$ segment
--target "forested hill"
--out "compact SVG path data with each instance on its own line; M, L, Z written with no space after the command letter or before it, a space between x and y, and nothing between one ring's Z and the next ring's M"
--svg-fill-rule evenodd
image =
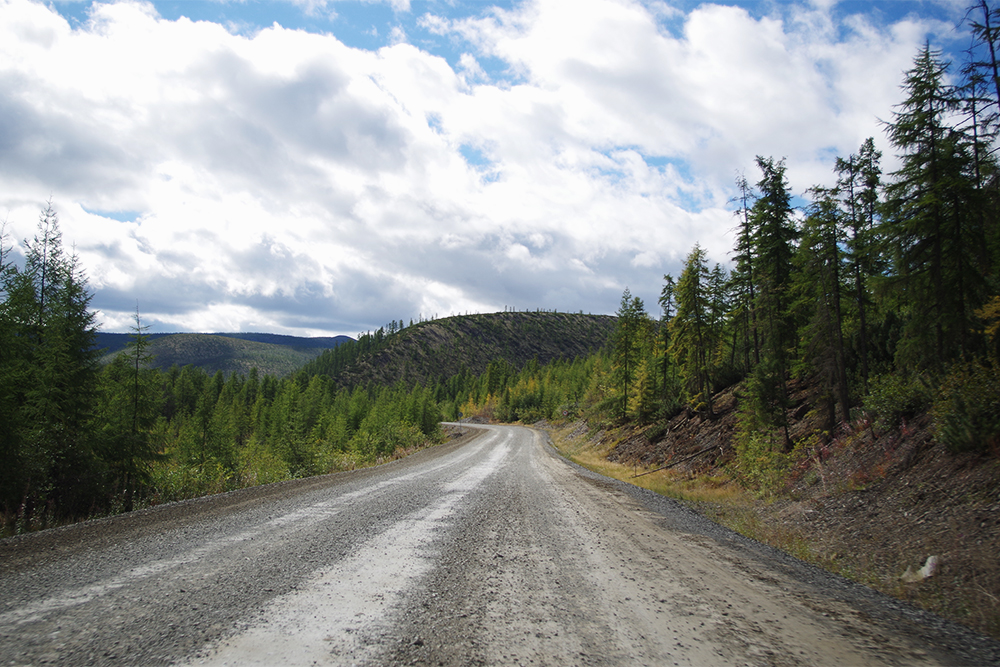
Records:
M491 361L505 360L518 370L533 359L543 364L556 359L571 359L598 351L607 343L614 328L615 318L610 316L544 312L504 312L499 313L458 316L419 323L387 333L384 329L361 336L357 342L326 351L303 367L299 372L308 375L328 375L340 388L369 383L388 385L400 381L424 384L433 379L444 379L465 372L477 375L484 372Z
M307 338L269 334L199 334L185 333L181 334L149 334L149 354L153 355L152 364L165 371L175 364L182 367L188 364L201 368L211 375L217 371L246 374L255 367L260 375L284 376L294 371L323 352L351 339L345 336L318 338ZM103 362L109 362L131 339L130 334L98 334L97 346L104 351Z

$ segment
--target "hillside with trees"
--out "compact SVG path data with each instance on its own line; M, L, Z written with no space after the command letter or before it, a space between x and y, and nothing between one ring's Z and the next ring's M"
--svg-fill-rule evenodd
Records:
M190 365L200 368L211 375L218 371L227 376L233 373L247 374L254 368L261 375L285 376L298 369L327 350L352 339L344 336L317 339L259 334L206 334L181 333L177 334L148 334L151 364L165 372L175 365L182 367ZM97 345L105 351L100 360L102 364L108 363L132 342L129 334L98 334Z
M329 350L301 368L300 373L307 375L321 374L329 376L338 387L351 387L364 383L391 384L398 382L432 385L456 375L481 375L491 363L503 361L518 371L530 361L543 365L558 360L570 360L595 353L605 346L615 325L615 319L609 316L546 312L509 312L469 315L420 322L406 327L395 322L374 332L361 335L356 343Z
M784 159L758 156L756 181L738 177L732 271L708 262L706 252L697 244L689 252L679 276L664 275L657 318L627 288L623 294L610 347L591 395L592 419L654 423L686 411L711 420L716 414L715 393L742 381L737 446L781 458L798 446L789 427L792 383L808 382L820 387L813 408L821 418L821 439L831 439L839 426L867 415L887 426L921 410L931 410L938 424L937 439L954 451L989 452L1000 433L997 398L1000 343L1000 175L994 155L998 125L996 90L975 85L975 74L990 62L967 65L967 78L957 85L945 82L949 65L928 44L919 52L902 85L906 98L897 106L885 128L901 163L898 171L883 174L880 153L870 137L854 154L834 160L835 186L810 188L803 208L793 208Z

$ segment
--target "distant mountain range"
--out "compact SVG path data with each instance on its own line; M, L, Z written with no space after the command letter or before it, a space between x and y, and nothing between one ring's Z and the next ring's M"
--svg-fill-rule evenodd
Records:
M215 333L209 334L177 333L173 334L147 334L151 342L149 352L154 356L153 365L167 371L174 364L181 366L190 364L202 368L211 374L220 371L228 375L233 372L246 374L255 367L259 373L281 376L289 374L326 351L353 339L347 336L309 338L265 333ZM131 339L131 334L98 333L96 344L103 352L102 361L107 362L124 349Z

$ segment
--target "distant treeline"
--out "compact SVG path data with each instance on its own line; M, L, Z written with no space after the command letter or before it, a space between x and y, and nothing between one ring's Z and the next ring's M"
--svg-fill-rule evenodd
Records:
M346 336L308 338L279 334L234 332L205 334L210 336L247 341L296 349L316 350L333 348L342 343L352 339ZM109 333L98 331L96 338L96 345L105 355L116 354L124 349L130 341L130 335L123 333ZM148 333L150 340L175 336L188 336L193 335L188 333Z

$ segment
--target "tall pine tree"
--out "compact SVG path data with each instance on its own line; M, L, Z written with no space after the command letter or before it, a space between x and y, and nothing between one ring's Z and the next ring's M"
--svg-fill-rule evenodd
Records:
M56 212L50 201L40 215L36 236L25 244L27 251L23 270L7 266L4 277L3 321L13 342L2 373L15 383L5 390L5 401L16 417L8 447L15 450L21 473L12 494L19 494L28 513L44 502L49 510L67 512L81 511L93 497L101 476L93 450L92 419L97 397L97 360L95 319L89 308L91 296L77 258L65 255Z
M100 437L99 450L103 459L109 467L111 479L111 492L119 494L124 499L126 508L130 509L135 493L148 484L151 465L158 459L158 447L151 436L162 405L162 379L158 370L151 367L153 357L149 352L150 341L137 309L132 327L132 336L127 347L104 368L101 374L101 396L97 420Z
M897 350L897 363L901 368L930 367L939 371L948 360L963 357L971 351L969 333L973 328L975 309L981 306L985 297L981 259L977 255L987 244L978 214L974 161L969 137L948 125L949 116L959 104L954 91L944 81L948 66L928 44L919 53L903 84L908 98L900 105L887 129L891 141L898 151L902 165L887 188L886 215L879 229L891 250L892 267L889 287L896 298L895 305L904 313L904 333Z
M804 323L800 331L801 347L807 366L815 369L822 381L828 401L828 432L832 433L836 420L836 405L839 405L841 418L846 421L849 417L850 400L847 373L846 347L844 343L842 306L843 288L841 277L843 261L841 248L844 244L840 212L834 191L815 187L811 192L814 198L802 226L801 242L796 252L796 288L799 310L805 314L800 318Z
M881 272L878 248L874 234L878 215L881 174L880 162L882 154L874 147L874 138L868 137L858 152L845 159L838 157L836 161L837 191L844 214L844 225L847 235L845 245L847 252L848 270L853 286L853 304L857 317L857 351L862 381L866 385L870 374L869 363L869 323L871 311L870 284L872 276Z
M754 304L760 331L760 361L754 370L756 381L752 383L757 395L755 401L764 421L782 429L786 449L791 446L785 410L788 404L787 379L790 359L795 342L796 326L790 315L790 294L794 245L798 235L793 216L790 191L785 174L785 161L757 156L757 163L762 178L757 182L758 197L750 211L749 219L753 232L752 262L756 291Z

